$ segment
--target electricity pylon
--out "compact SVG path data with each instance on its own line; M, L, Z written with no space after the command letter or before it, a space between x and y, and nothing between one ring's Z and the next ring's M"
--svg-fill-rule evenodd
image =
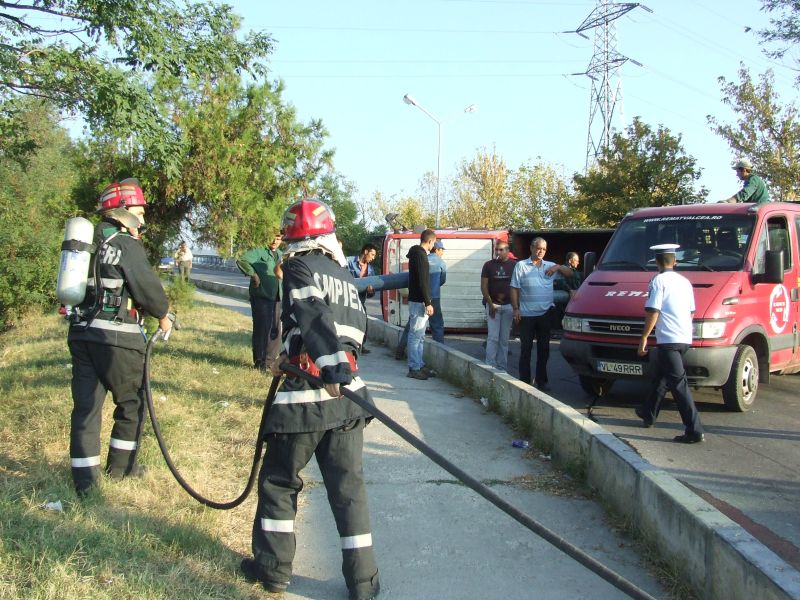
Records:
M591 80L591 88L588 132L587 136L586 171L609 145L613 131L612 119L619 103L620 120L624 129L624 117L620 68L628 60L641 67L640 63L617 52L616 20L638 6L652 13L651 9L639 3L618 3L611 0L598 0L596 7L574 32L588 39L583 32L594 28L593 55L586 71L579 74L588 76Z

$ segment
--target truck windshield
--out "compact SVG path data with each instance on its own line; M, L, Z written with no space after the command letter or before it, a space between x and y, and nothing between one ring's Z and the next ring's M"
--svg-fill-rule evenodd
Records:
M668 243L680 244L676 252L676 270L733 271L741 270L753 230L755 217L747 215L672 215L670 216L625 219L614 234L597 268L601 270L656 270L654 252L649 249L652 245Z

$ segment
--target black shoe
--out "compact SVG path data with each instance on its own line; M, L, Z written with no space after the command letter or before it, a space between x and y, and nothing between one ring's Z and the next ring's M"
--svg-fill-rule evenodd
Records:
M644 428L648 428L652 427L654 423L652 419L647 414L642 406L635 407L635 412L636 416L642 419L642 425Z
M380 584L378 578L378 572L368 581L359 584L354 588L349 589L349 600L372 600L378 596L380 591Z
M249 558L245 558L241 560L240 569L245 579L251 582L259 582L266 591L273 593L283 593L288 587L289 582L278 582L268 579L265 575L262 568L254 559Z
M545 382L543 383L536 383L535 386L537 388L541 391L546 392L550 391L550 386Z
M433 378L438 376L438 372L435 370L424 365L421 369L422 372L426 374L429 378Z
M365 347L362 346L360 350L360 353L363 355L369 354L371 351Z
M147 466L136 463L133 467L128 470L115 468L109 468L106 472L110 479L117 481L127 478L141 479L147 473Z
M674 442L686 444L692 444L704 442L704 433L699 433L694 432L692 433L687 433L674 437L673 440Z
M409 369L408 374L407 372L407 377L416 379L421 380L426 380L430 377L421 369Z

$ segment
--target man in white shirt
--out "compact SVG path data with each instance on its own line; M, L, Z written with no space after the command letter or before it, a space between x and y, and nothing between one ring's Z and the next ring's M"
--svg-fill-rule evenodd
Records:
M662 244L649 248L654 251L659 273L651 281L645 306L646 318L638 350L638 356L647 356L647 338L655 327L657 353L656 358L657 375L652 390L641 406L635 409L636 415L643 419L643 427L651 427L654 423L667 390L671 392L676 403L685 429L684 434L674 437L675 442L692 444L704 441L703 428L690 391L682 357L692 344L692 317L695 307L692 285L686 278L674 271L676 244Z
M568 268L543 259L547 249L547 241L537 236L530 245L531 255L529 259L519 261L515 266L510 283L510 295L514 321L520 323L520 342L519 379L527 383L531 384L531 355L533 342L535 338L537 350L535 386L542 391L549 391L549 386L546 366L549 358L550 333L552 324L554 303L553 282L555 273L560 272L566 276L571 276L572 271Z

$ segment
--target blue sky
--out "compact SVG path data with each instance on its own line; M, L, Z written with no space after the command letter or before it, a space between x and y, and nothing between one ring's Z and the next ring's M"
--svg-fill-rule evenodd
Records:
M437 124L416 108L402 103L406 92L443 122L442 178L452 177L460 160L473 158L478 148L495 148L510 169L540 157L568 175L584 169L589 121L590 79L569 74L585 72L592 54L592 41L563 31L575 30L597 5L594 1L480 0L406 0L400 3L375 0L298 0L293 2L241 0L229 2L244 19L244 28L270 31L277 43L271 62L273 76L286 82L285 99L297 108L300 119L321 118L330 133L329 146L336 149L335 168L356 184L359 197L369 197L376 189L389 196L413 194L423 174L436 171ZM685 151L698 160L711 201L732 195L740 186L729 164L735 158L726 145L707 125L706 115L712 113L730 122L734 116L723 106L717 76L736 81L740 62L748 64L754 76L772 67L783 103L796 100L791 69L764 57L755 32L768 24L757 0L649 0L644 3L652 12L637 8L616 21L619 52L643 64L642 68L629 62L622 69L624 112L617 110L615 127L638 116L653 127L662 124L681 136ZM462 113L472 103L479 107L475 113Z

